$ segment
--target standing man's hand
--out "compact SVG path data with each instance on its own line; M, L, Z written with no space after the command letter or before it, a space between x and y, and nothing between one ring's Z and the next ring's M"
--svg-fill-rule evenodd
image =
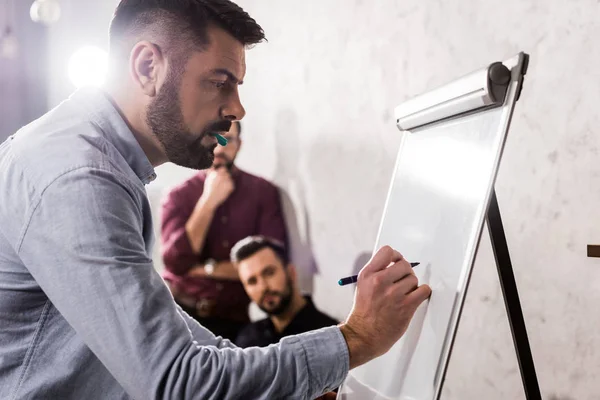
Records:
M211 169L208 173L204 185L204 191L199 201L216 208L220 205L230 196L234 189L234 182L229 172L225 167L215 169Z
M230 196L234 189L234 182L228 170L223 168L212 169L209 171L205 180L203 191L191 215L186 223L185 228L191 247L194 253L199 253L204 245L207 233L217 208Z
M409 264L399 252L388 246L384 246L376 252L370 260L359 273L353 308L347 320L340 327L348 345L350 356L350 368L356 367L387 352L392 346L405 332L418 306L430 296L432 290L426 285L419 286L418 280Z

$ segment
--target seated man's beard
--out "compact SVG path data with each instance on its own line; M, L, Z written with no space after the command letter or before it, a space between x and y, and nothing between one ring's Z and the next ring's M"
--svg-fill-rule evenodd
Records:
M280 296L280 302L278 306L270 310L264 307L262 304L263 302L261 297L259 308L266 313L271 316L276 316L280 315L286 311L290 305L292 300L293 294L293 287L292 282L290 277L288 275L287 281L286 288L284 292L265 292L262 297L269 294L270 295Z
M231 170L233 166L233 160L229 159L227 156L223 155L215 155L214 158L213 165L212 163L213 168L217 169L223 167L230 171L232 171Z

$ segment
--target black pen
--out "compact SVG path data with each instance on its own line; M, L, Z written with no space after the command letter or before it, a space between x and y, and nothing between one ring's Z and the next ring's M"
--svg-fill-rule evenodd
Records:
M338 281L338 284L341 286L347 285L352 283L356 283L358 278L358 275L355 275L353 276L342 278ZM413 262L415 263L410 263L411 267L413 267L413 268L419 265L421 263L417 262Z

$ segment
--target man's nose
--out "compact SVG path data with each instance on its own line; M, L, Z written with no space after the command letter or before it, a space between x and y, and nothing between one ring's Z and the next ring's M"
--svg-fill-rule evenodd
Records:
M236 89L234 93L230 96L227 102L223 108L222 111L223 118L228 119L226 120L234 121L243 119L246 113L245 109L241 103L241 99L240 99L238 90Z

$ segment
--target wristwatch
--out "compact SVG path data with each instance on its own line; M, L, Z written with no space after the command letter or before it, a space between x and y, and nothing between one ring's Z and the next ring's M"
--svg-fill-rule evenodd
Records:
M204 269L207 275L212 275L217 266L217 262L214 259L210 258L212 259L207 259L204 264Z

